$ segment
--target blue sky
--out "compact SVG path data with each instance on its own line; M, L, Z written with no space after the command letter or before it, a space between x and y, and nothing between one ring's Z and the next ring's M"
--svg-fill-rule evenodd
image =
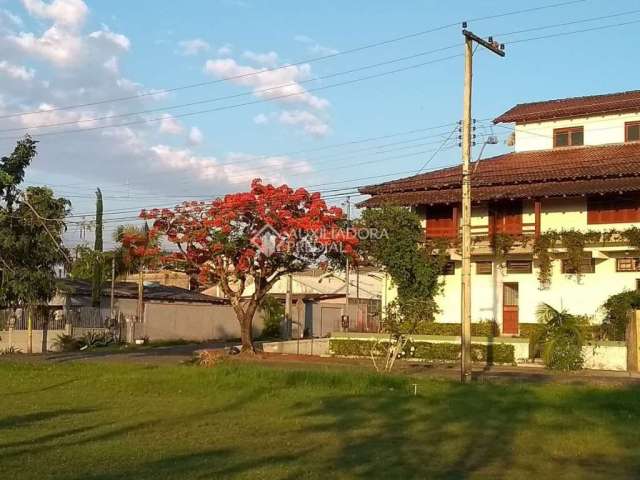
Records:
M6 154L26 127L64 123L68 125L29 130L40 140L40 154L29 176L29 182L51 184L55 190L73 201L75 214L91 211L95 186L103 187L110 228L125 221L137 207L174 204L184 196L207 196L246 189L252 175L323 190L376 182L358 178L379 176L380 181L419 169L441 143L446 147L429 163L428 168L456 163L461 155L455 139L445 142L452 126L324 150L306 151L341 143L456 122L461 116L463 59L457 57L387 76L319 91L315 88L463 53L459 26L288 69L272 71L270 79L260 75L126 101L0 119L0 148ZM382 1L321 2L233 0L175 2L156 0L94 2L78 0L9 0L0 0L0 116L95 102L218 79L338 52L463 20L558 3L553 0L524 2ZM511 41L640 19L640 12L602 20L504 36L497 34L640 9L637 1L586 1L570 5L469 23L479 36L495 35L508 46L505 59L479 50L475 56L474 118L493 118L516 103L636 89L638 24L508 45ZM309 80L458 43L461 47L318 82ZM291 83L301 94L289 99L266 99L257 90ZM171 115L264 99L253 105L179 118ZM173 109L169 106L237 94L247 96L191 107ZM38 133L106 125L110 128L42 136ZM501 153L509 149L503 144L488 146L485 155ZM68 236L71 244L82 241L74 227ZM493 127L503 142L509 131ZM92 120L113 115L127 115L118 119ZM485 122L477 133L492 133ZM129 120L139 120L134 126L118 126ZM164 121L143 122L164 115ZM153 108L153 114L136 114Z

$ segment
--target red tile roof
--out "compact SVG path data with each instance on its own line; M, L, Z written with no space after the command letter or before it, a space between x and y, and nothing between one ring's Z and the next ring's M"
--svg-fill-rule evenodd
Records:
M631 143L602 146L581 147L551 150L510 153L482 160L478 166L471 164L473 197L477 201L505 198L516 198L562 196L640 190L640 143ZM415 176L360 188L361 193L373 195L372 199L363 202L363 206L376 206L387 202L410 205L418 203L448 203L460 201L461 165Z
M512 108L495 119L493 123L522 123L600 114L640 111L640 90L601 95L577 97L530 103L519 104Z

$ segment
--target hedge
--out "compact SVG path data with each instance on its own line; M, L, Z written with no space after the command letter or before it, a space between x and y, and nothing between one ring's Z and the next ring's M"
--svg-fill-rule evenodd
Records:
M519 323L519 337L524 338L530 338L533 332L537 330L541 330L544 325L539 323ZM585 340L590 340L599 338L601 330L601 325L587 325L582 327L581 326Z
M409 341L405 348L405 358L411 358L430 361L455 361L460 359L460 345L453 343L442 343L419 341ZM472 360L476 362L511 364L515 363L515 350L513 345L505 344L471 344ZM329 349L332 354L338 356L355 356L370 357L375 342L371 340L343 339L329 339ZM415 347L412 354L411 347Z
M423 335L454 336L461 336L461 325L458 323L423 322L420 326L416 334ZM472 323L471 328L472 336L491 337L500 335L497 323L489 320L488 322Z

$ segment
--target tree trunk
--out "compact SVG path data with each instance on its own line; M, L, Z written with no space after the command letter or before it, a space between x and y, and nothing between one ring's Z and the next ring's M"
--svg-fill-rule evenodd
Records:
M231 302L240 325L241 337L241 353L247 353L251 354L255 353L255 350L252 339L252 330L253 318L258 304L253 300L251 300L243 305L241 301L237 301Z
M241 341L242 345L241 349L241 353L247 353L251 354L255 353L255 349L252 340L252 326L253 316L250 317L246 312L243 317L244 318L239 319L240 323L241 331Z

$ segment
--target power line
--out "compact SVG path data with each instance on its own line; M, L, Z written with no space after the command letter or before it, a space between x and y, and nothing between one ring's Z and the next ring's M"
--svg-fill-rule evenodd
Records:
M162 107L118 114L113 114L97 117L35 125L27 127L19 127L0 129L0 133L56 127L70 125L77 125L118 118L124 118L139 115L177 109L241 97L255 95L292 86L328 79L407 60L459 47L458 43L402 57L394 58L389 60L331 74L256 90L235 94ZM534 27L495 35L501 37L527 32L596 21L640 12L640 9L594 17L574 21ZM562 35L582 32L582 30L574 32L563 32ZM522 39L510 43L518 43L522 41L527 41L532 39ZM595 28L609 28L616 25L608 25ZM548 38L544 37L534 37L533 39ZM50 109L45 112L55 111L55 109ZM589 28L583 31L590 31Z
M216 108L178 114L172 117L176 118L186 117L219 111L267 102L274 100L296 96L303 95L309 92L313 92L350 84L398 73L454 58L461 55L453 55L431 61L413 65L385 72L311 89L305 91L282 95L265 99L259 99L254 101L220 107ZM516 40L507 43L510 45L550 38L565 36L640 23L640 19L632 21L612 24L584 29ZM162 121L165 117L156 117L149 119L145 119L113 125L105 125L93 127L40 133L36 135L45 136L93 131L102 129L115 128L139 124L147 124ZM14 139L12 137L0 137L0 140ZM65 121L58 124L49 124L48 126L64 125ZM75 122L65 122L76 124L82 121ZM361 69L373 68L368 66ZM131 114L122 114L122 116L127 116ZM549 28L547 26L538 28ZM153 109L156 111L163 109ZM446 49L451 47L442 47ZM23 127L18 130L24 130Z
M437 149L435 149L433 153L427 160L420 168L416 173L417 174L418 174L429 164L442 149L444 146L450 139L458 128L456 125L451 131L449 135L448 135Z
M70 125L76 125L100 121L146 114L193 106L247 96L258 95L264 93L289 87L346 75L378 67L412 59L460 47L457 43L451 45L385 61L366 65L360 67L325 75L256 90L230 95L201 100L164 107L159 107L140 111L106 115L105 116L45 124L35 125L27 127L19 127L4 129L0 129L0 133L46 128ZM299 92L299 94L303 94L307 92Z
M292 156L306 153L310 153L348 146L371 142L372 141L388 139L410 134L430 131L450 126L456 124L456 122L449 123L423 128L413 129L376 136L361 138L344 142L331 144L313 148L291 151L287 151L270 154L261 155L250 159L254 161L262 160L275 157ZM87 184L87 182L63 184L45 184L52 187L73 187ZM233 164L237 162L222 162L219 165ZM139 182L134 182L130 185L139 185L144 184ZM164 172L161 174L167 174L171 172Z
M114 114L98 117L36 125L28 127L20 127L5 129L0 129L0 133L53 127L69 125L75 125L117 118L121 118L193 106L263 93L283 88L336 77L407 60L459 47L458 43L414 54L368 65L327 75L320 76L252 91L229 95L169 106L119 114ZM573 21L534 27L503 33L495 34L496 37L504 37L527 32L591 22L628 15L640 12L640 8L613 14L593 17ZM610 25L595 28L610 28ZM547 37L534 37L538 39Z
M542 26L529 28L513 31L494 34L494 37L499 37L499 38L528 32L554 28L596 21L628 15L640 12L640 8L635 10L626 11L613 14L593 17L573 21L565 22Z
M451 28L459 25L462 21L458 21L436 27L357 47L329 54L297 61L283 65L214 80L183 85L175 87L157 90L126 96L79 104L63 106L45 110L41 109L27 112L19 112L2 115L0 119L45 113L54 111L67 110L144 98L145 97L162 95L174 92L218 83L262 74L305 64L312 63L394 43ZM548 9L561 7L585 2L587 0L572 0L563 2L545 5L468 19L469 22L476 22Z
M630 25L633 24L640 23L640 19L631 21L612 24L584 29L577 30L566 32L562 32L540 36L521 39L516 40L504 43L511 45L526 42L558 37L571 35L612 28Z
M221 111L252 105L264 103L280 99L289 98L306 94L310 92L314 92L351 84L400 73L432 64L449 60L461 56L461 54L457 54L392 70L332 84L314 88L301 92L297 92L283 95L225 106L173 115L173 118L181 118ZM110 125L106 125L84 128L38 133L35 137L39 137L75 133L82 133L92 131L114 128L124 127L133 125L154 123L162 121L165 117L155 117L155 118L139 120ZM14 137L0 137L0 140L12 140Z

